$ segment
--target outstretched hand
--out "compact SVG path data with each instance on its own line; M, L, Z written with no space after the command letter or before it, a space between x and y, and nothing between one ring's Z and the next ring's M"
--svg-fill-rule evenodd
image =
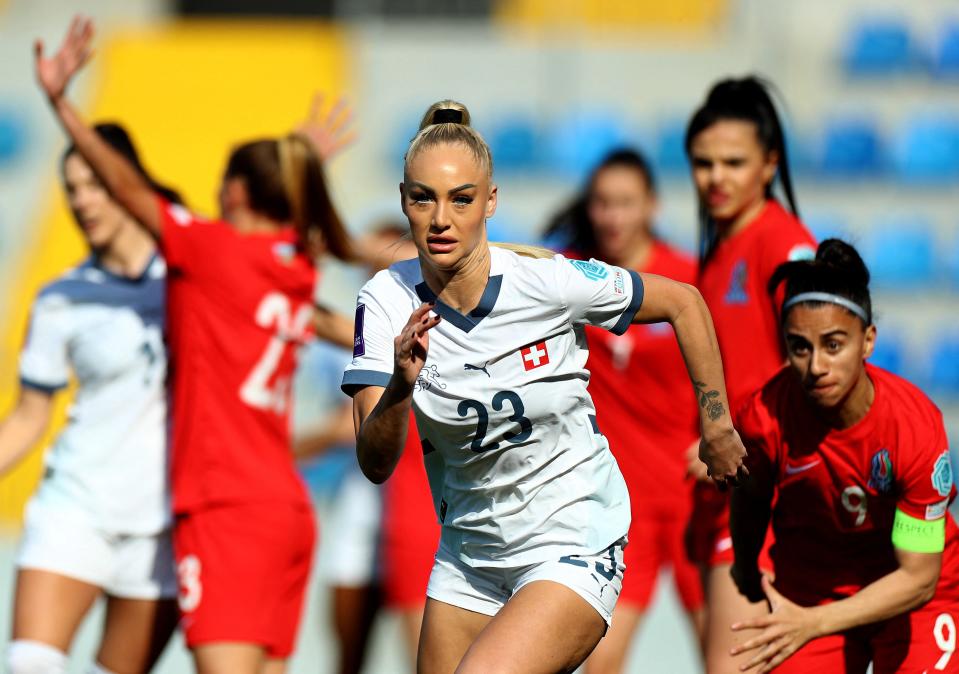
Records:
M758 667L759 674L771 671L811 640L819 636L816 616L814 609L801 607L782 596L773 586L768 576L763 575L762 580L762 588L771 608L770 614L731 625L733 631L752 630L760 630L757 636L732 649L729 654L736 656L749 651L759 651L748 662L739 668L744 672Z
M38 39L34 42L35 66L37 81L50 100L54 101L62 97L70 81L92 56L92 41L94 34L94 26L91 19L79 15L74 17L59 50L50 58L45 58L43 41Z
M435 306L431 304L423 303L417 309L413 311L408 322L399 335L394 339L394 370L409 386L413 386L425 364L428 353L429 340L428 331L440 322L440 316L430 316L430 312Z
M327 161L353 142L357 136L356 132L350 126L353 116L353 111L343 98L338 98L329 110L323 115L325 95L318 92L313 97L308 116L305 121L296 128L296 132L307 138L311 143L322 161Z

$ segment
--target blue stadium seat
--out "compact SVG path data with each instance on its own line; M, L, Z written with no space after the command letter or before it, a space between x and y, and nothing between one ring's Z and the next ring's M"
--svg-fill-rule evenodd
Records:
M828 178L861 178L872 177L881 172L884 167L884 158L880 136L873 121L867 119L846 118L827 121L823 132L817 169L822 176Z
M838 238L849 242L849 233L848 228L841 215L835 213L815 212L809 213L801 212L803 222L812 233L818 242L830 238Z
M905 348L900 334L893 330L887 330L880 326L878 331L876 345L873 353L869 360L870 363L901 376L909 376L904 370L905 360L904 356Z
M931 66L933 75L939 79L952 80L959 79L959 20L954 20L945 24L940 31L938 40L934 48Z
M676 114L660 124L653 145L653 167L656 172L666 175L684 175L688 173L689 166L685 145L686 121L683 114Z
M489 134L488 140L494 159L496 170L510 171L535 169L539 164L541 159L539 135L533 121L518 115L508 117L493 126Z
M935 394L945 395L951 397L959 397L959 334L949 333L937 337L933 342L927 378L929 388Z
M861 248L875 285L893 290L913 290L932 283L937 277L936 245L929 225L921 218L904 218L887 221L870 231Z
M601 110L592 110L574 113L560 120L550 135L551 139L549 159L552 168L571 177L581 179L609 152L627 143L628 136L621 115Z
M892 150L893 167L898 178L905 183L914 184L930 184L934 185L953 182L959 180L959 112L952 113L935 112L919 115L908 121L895 138Z
M21 114L11 108L0 107L0 167L6 166L17 160L26 146L27 134L26 122Z
M854 77L866 77L885 76L903 73L913 69L918 63L917 52L913 44L908 25L904 21L894 17L865 19L853 26L842 49L842 66L847 75Z

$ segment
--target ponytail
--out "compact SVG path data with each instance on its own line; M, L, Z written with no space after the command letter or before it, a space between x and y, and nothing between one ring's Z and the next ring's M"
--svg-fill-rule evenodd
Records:
M746 121L754 124L760 145L766 153L776 152L778 158L777 175L789 209L798 219L799 213L792 181L783 126L770 92L775 90L773 83L756 76L749 76L739 79L725 79L715 84L709 92L705 101L690 119L685 136L685 148L687 156L691 155L692 143L700 133L719 121L730 120ZM700 233L700 259L703 264L711 255L718 241L718 231L705 206L701 203L699 209ZM766 198L773 198L774 179L766 187Z
M280 222L292 222L298 234L300 246L312 258L325 251L344 262L356 259L352 241L333 203L328 190L321 161L309 139L299 134L294 133L277 140L260 140L247 143L234 150L229 159L226 172L226 178L243 178L252 210Z

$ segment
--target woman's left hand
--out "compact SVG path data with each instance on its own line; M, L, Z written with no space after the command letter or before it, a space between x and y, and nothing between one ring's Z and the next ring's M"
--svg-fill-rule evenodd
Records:
M736 487L750 474L744 463L746 455L746 450L737 431L731 425L724 429L703 435L700 442L699 455L700 459L707 467L708 474L721 489L731 486Z
M345 100L341 98L336 101L326 114L322 113L325 95L317 92L313 98L307 119L297 127L296 132L306 137L311 143L322 161L326 162L356 140L357 134L350 126L354 114Z
M762 579L762 588L771 607L771 612L764 616L731 625L734 631L751 630L761 630L757 636L732 649L729 654L736 656L749 651L758 651L752 659L740 667L743 672L759 667L758 672L763 673L771 671L811 640L818 637L818 623L814 609L801 607L785 598L773 587L769 577L764 575Z

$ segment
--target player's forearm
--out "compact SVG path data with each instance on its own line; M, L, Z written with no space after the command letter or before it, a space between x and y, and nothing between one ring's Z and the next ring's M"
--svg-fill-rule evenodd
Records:
M314 331L318 338L344 348L352 349L354 338L354 326L352 321L344 315L317 303L314 307Z
M732 432L732 424L729 412L720 350L709 311L701 295L694 287L677 283L677 293L676 309L669 321L673 328L696 394L703 434L707 438L720 434Z
M412 400L413 388L394 375L380 399L369 415L360 425L358 430L356 450L360 467L365 476L373 482L378 484L383 482L392 474L404 448L408 431L409 412Z
M50 104L61 124L80 154L98 176L108 193L130 213L140 223L156 236L160 235L158 220L152 213L143 213L144 208L155 208L155 198L153 190L131 163L111 147L88 125L82 119L76 109L65 96L50 100Z
M921 605L930 599L934 593L938 575L920 574L913 573L900 568L868 585L849 598L810 609L815 614L818 636L827 635L887 619L908 611Z
M40 440L49 420L49 413L39 404L32 404L22 397L14 411L4 420L0 424L0 475L5 474L19 463Z

